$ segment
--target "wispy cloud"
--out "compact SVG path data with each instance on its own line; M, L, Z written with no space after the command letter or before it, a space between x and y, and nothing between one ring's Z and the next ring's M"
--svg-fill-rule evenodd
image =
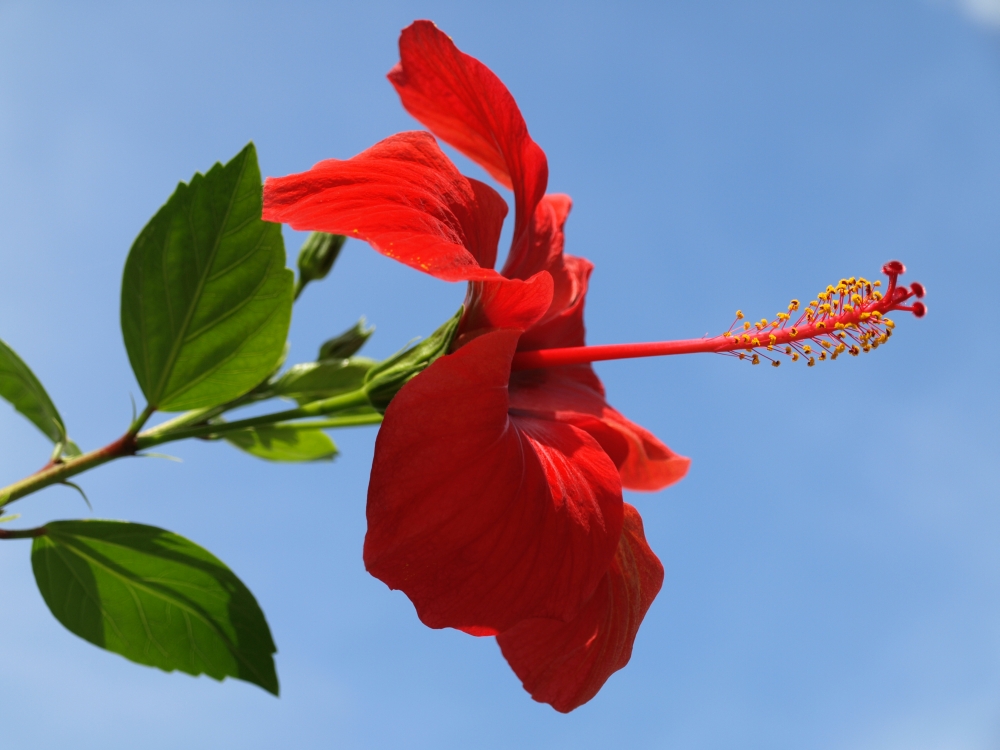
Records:
M977 21L1000 29L1000 0L958 0L958 5L968 16Z

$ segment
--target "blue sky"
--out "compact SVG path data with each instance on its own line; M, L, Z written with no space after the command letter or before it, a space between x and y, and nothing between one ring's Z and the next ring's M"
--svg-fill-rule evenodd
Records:
M990 340L1000 256L1000 5L994 0L914 0L794 2L458 2L75 4L0 0L0 262L0 333L44 380L78 443L96 448L123 432L137 388L117 328L121 269L131 241L179 181L256 141L264 174L283 175L329 157L347 158L393 132L416 128L383 76L395 62L397 31L416 18L431 18L508 83L550 164L550 189L574 196L566 249L596 262L588 304L588 338L595 343L694 337L726 329L736 307L759 319L848 275L874 276L884 261L898 257L929 290L929 316L902 320L890 345L869 356L812 367L755 368L709 355L599 364L612 404L694 461L688 478L660 494L630 496L667 571L664 586L639 633L632 662L590 703L567 717L529 700L491 641L423 628L405 597L366 575L361 561L365 494L375 428L336 433L343 456L331 465L274 467L213 443L174 444L182 464L145 458L103 467L81 480L99 516L168 527L211 549L240 575L264 606L277 643L281 699L238 681L217 682L142 668L76 639L51 618L33 583L26 542L0 543L5 595L0 709L9 746L108 748L226 747L449 748L800 748L870 750L980 750L1000 744L1000 494L997 489L999 350ZM352 241L329 279L308 289L294 312L292 361L311 360L319 343L365 314L378 328L369 353L381 357L433 329L459 306L464 290L414 273ZM13 411L0 405L0 475L11 482L45 462L47 442ZM77 494L55 487L19 505L27 523L90 515ZM291 257L304 235L285 232Z

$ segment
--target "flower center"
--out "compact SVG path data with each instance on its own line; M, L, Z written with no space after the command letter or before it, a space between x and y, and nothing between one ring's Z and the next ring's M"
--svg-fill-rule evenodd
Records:
M519 370L579 364L605 360L693 353L719 353L750 361L754 366L765 359L777 368L784 357L794 362L801 360L814 367L816 361L833 360L845 352L855 356L887 343L896 325L886 314L897 311L911 312L918 318L926 315L927 307L920 299L925 295L925 288L915 281L909 287L896 283L906 268L898 261L889 261L882 269L889 279L885 293L880 292L881 281L870 282L863 278L841 279L837 286L829 286L813 300L803 307L798 300L791 300L786 312L779 312L773 320L763 319L754 323L745 320L742 312L738 310L733 324L722 335L689 340L576 347L518 352L514 357L512 369Z

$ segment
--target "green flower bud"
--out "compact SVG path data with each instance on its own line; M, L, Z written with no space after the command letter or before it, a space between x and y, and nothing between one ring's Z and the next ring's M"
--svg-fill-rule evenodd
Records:
M364 316L353 327L335 337L330 339L321 345L317 359L319 361L331 359L344 359L350 357L360 350L375 330L374 326L367 326Z
M465 307L461 307L456 314L425 340L406 348L372 368L365 377L365 387L372 405L379 411L383 413L392 399L407 382L425 369L437 359L447 353L453 340Z
M323 279L328 275L347 237L320 232L312 232L300 248L297 262L299 274L294 297L297 299L306 285L312 281Z

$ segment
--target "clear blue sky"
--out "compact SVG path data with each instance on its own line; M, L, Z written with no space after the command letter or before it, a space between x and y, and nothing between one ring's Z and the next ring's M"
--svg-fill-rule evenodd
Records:
M344 455L334 464L274 467L213 443L172 445L183 464L147 459L112 464L82 478L97 515L161 525L201 543L227 562L254 591L268 616L279 650L280 700L248 684L160 673L98 650L60 628L34 587L26 542L0 543L4 598L0 698L4 746L107 748L603 748L981 750L1000 746L1000 522L997 345L992 339L1000 262L1000 13L996 0L828 0L821 2L508 2L61 3L0 1L0 333L44 380L80 445L96 448L122 432L137 395L117 324L121 270L130 242L179 181L256 141L265 175L297 172L326 157L346 158L395 131L416 128L383 75L395 64L397 32L415 18L431 18L508 83L550 162L550 189L574 196L566 249L596 262L588 308L589 337L595 343L691 337L726 329L737 306L758 319L847 275L874 276L884 261L899 257L929 290L927 319L902 319L890 345L869 356L806 367L758 368L712 356L600 364L612 404L694 460L689 477L664 493L633 496L667 577L638 637L632 662L589 704L566 717L528 699L491 641L423 628L405 597L366 575L361 561L365 493L375 428L335 434ZM414 273L353 241L330 279L307 290L292 322L292 361L311 360L319 343L365 314L379 327L370 352L380 357L436 327L460 302L464 290ZM38 467L48 454L45 440L7 406L0 406L0 480L11 481ZM27 523L90 515L73 491L55 487L21 505ZM285 234L292 258L303 235Z

